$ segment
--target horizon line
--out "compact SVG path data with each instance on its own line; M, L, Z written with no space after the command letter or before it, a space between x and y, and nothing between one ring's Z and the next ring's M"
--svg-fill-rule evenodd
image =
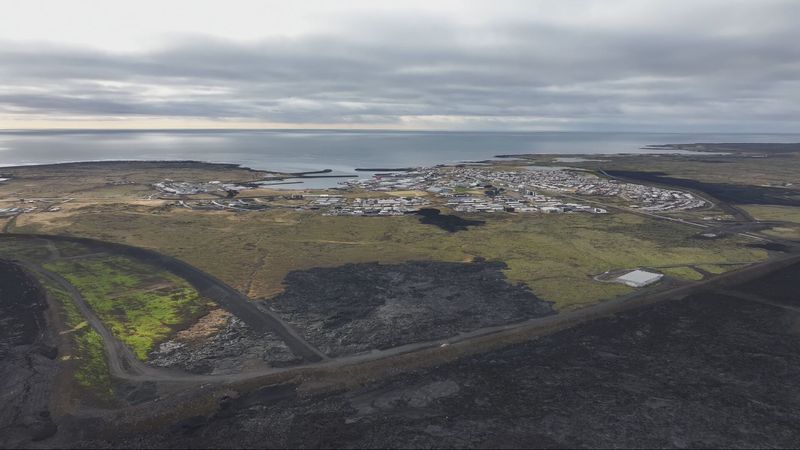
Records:
M140 128L92 128L59 127L45 128L40 127L30 128L0 128L0 133L33 132L189 132L193 131L202 132L251 132L255 131L272 132L349 132L396 133L494 133L499 134L528 133L614 133L637 134L711 134L744 135L762 134L777 135L800 135L800 132L776 131L724 131L720 130L704 131L674 131L652 130L639 131L617 130L565 130L561 129L545 130L504 130L488 129L464 130L454 129L450 130L436 129L355 128L320 128L316 127L302 128L291 127L287 128L256 127L252 128L183 127L153 128L144 127Z

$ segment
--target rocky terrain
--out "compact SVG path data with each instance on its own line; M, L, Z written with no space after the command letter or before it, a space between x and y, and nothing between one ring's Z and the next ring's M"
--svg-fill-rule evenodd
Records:
M306 339L329 356L337 356L375 349L384 349L410 343L438 339L485 327L515 322L556 313L548 303L538 298L524 286L510 284L503 275L504 263L476 261L471 263L415 262L399 264L364 263L291 272L285 279L286 291L265 303L302 333Z
M54 377L58 371L56 357L58 353L45 322L45 311L47 307L43 290L19 267L9 262L0 260L0 406L0 447L9 448L31 441L39 441L56 433L56 425L52 422L49 409L49 402Z
M714 293L703 293L602 319L523 344L378 381L357 388L310 395L291 384L264 387L236 399L227 400L213 416L192 418L191 426L174 424L157 433L120 440L115 445L198 447L414 447L553 447L795 447L800 440L800 392L795 381L800 377L800 314L793 310ZM88 441L83 445L100 446L106 442ZM791 273L800 274L797 264Z
M150 355L149 363L157 367L178 368L195 374L229 374L266 367L281 367L298 363L303 360L294 356L284 342L271 333L259 334L235 317L226 316L220 330L200 339L191 339L180 336L162 344Z

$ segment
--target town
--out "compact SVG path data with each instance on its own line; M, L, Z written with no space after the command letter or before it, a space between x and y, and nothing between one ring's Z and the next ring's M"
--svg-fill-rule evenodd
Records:
M582 213L605 214L607 209L561 198L575 195L621 199L628 207L651 212L681 211L706 206L706 201L696 197L692 193L618 181L571 169L539 167L516 170L499 170L495 167L470 165L425 167L399 172L378 173L369 178L349 179L327 193L321 194L288 192L283 195L269 195L250 198L235 198L242 191L267 187L257 182L246 185L225 184L219 181L201 182L177 182L170 180L154 184L161 198L177 199L177 206L195 209L246 211L259 211L274 207L319 211L325 215L386 216L407 214L434 204L465 213ZM218 200L188 200L186 197L197 194L213 194L219 196ZM387 197L373 197L370 193L386 192ZM291 200L287 203L275 202L281 200ZM358 192L365 192L363 199Z
M623 182L602 178L575 170L539 167L513 171L471 166L438 166L399 173L377 174L371 178L345 181L344 185L352 189L363 189L371 191L386 191L405 190L424 191L448 198L448 204L458 211L556 212L582 211L598 213L606 212L601 208L593 208L573 203L564 203L555 198L540 195L537 191L607 197L618 197L630 203L630 207L650 211L674 211L698 208L706 205L705 201L696 197L691 193ZM486 198L478 198L464 194L483 190Z

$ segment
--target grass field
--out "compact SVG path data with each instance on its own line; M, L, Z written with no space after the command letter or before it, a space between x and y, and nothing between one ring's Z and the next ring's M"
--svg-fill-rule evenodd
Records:
M763 231L764 234L780 238L800 241L800 208L796 207L763 205L746 205L741 207L758 220L789 222L785 225L779 226Z
M791 240L800 241L800 224L795 226L787 226L775 227L762 232L767 235L772 236L779 238Z
M145 360L155 345L166 340L176 331L193 323L208 311L210 304L204 299L185 281L171 274L122 256L101 256L82 259L53 261L45 264L46 269L59 273L77 288L100 318L118 338L133 349L138 358Z
M694 281L698 281L704 279L703 275L693 269L689 267L676 267L672 268L658 269L667 275L677 278L687 280Z
M753 205L744 205L740 207L745 210L757 220L791 222L800 225L800 208L796 207L783 206Z
M554 302L558 309L567 309L630 292L629 287L594 282L590 276L612 269L646 266L720 263L734 261L757 261L767 257L763 250L743 247L737 239L701 240L692 238L696 230L676 224L652 220L625 213L602 215L569 214L565 215L481 215L487 225L454 234L418 222L417 217L333 217L294 211L277 211L244 214L171 210L148 214L106 209L97 212L87 208L59 224L47 224L58 231L152 248L180 258L217 276L253 298L269 297L281 291L283 278L290 270L337 266L345 263L374 261L392 263L414 260L466 261L476 257L506 261L509 281L527 284L537 295ZM32 222L22 226L33 231L38 227Z

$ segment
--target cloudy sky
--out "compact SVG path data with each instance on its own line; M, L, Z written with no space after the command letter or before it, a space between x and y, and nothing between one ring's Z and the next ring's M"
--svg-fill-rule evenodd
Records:
M507 1L380 1L224 1L0 0L0 128L83 127L275 127L490 130L742 131L796 132L800 123L800 1L751 0Z

